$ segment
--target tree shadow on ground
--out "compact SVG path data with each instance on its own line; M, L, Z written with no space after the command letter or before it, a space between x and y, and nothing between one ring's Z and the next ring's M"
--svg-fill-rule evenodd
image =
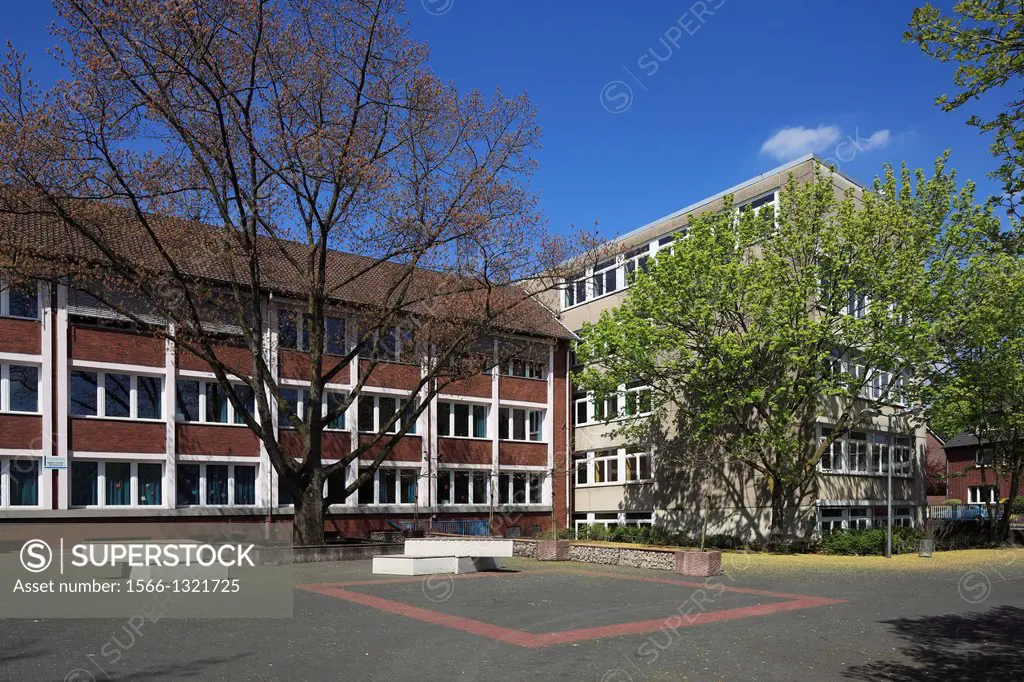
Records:
M849 668L843 677L856 680L889 680L923 682L950 682L954 680L1024 679L1024 658L1021 654L1021 633L1024 629L1024 610L1009 606L998 606L987 611L886 621L900 641L900 652L908 661L877 661Z

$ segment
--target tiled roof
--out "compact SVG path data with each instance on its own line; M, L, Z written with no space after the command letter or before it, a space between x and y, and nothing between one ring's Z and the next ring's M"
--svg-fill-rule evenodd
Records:
M466 311L490 303L493 325L510 332L567 340L574 337L551 311L518 286L487 288L471 279L424 268L415 268L410 277L408 265L329 249L327 256L327 286L335 302L359 306L395 306L395 299L388 300L389 293L406 277L411 285L400 300L421 302L408 307L410 313L430 314L430 309L444 308L449 315L452 307ZM225 240L216 233L217 228L198 222L166 217L153 217L149 221L159 238L159 244L184 275L219 282L248 281L246 249L224 249ZM55 217L38 213L10 212L0 207L0 235L5 251L52 259L66 258L71 253L76 259L101 263L107 259L99 249L76 230ZM299 296L306 290L304 264L308 261L310 248L296 241L261 237L256 245L264 287L278 294ZM123 220L112 219L107 211L101 224L103 244L109 244L117 255L156 272L167 272L166 262L143 227L126 213Z

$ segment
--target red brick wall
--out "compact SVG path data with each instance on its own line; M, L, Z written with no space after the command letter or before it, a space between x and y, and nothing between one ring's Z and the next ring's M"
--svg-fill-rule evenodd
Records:
M322 441L322 458L327 459L339 459L351 453L350 444L350 437L348 433L332 432L323 432ZM282 430L279 437L282 446L287 454L297 458L302 457L302 446L300 434L292 430Z
M86 452L124 452L157 453L165 452L165 426L161 423L147 423L113 420L74 418L70 420L70 445L73 450Z
M186 454L233 456L259 456L259 443L255 433L246 427L226 425L177 424L177 448L179 453Z
M447 394L491 398L492 382L492 376L481 374L459 380L454 382L443 390Z
M488 440L473 440L438 437L438 455L439 465L443 466L453 464L492 464L492 442Z
M984 471L985 481L982 480L982 469L976 465L977 446L964 447L947 449L946 454L948 466L947 497L958 499L967 504L969 497L969 488L978 485L997 485L993 470L987 466ZM1009 480L1007 476L998 482L999 488L999 499L1009 496Z
M281 378L309 381L309 354L289 349L280 349L279 354L279 370ZM329 371L344 359L338 356L324 355L322 369L324 373ZM332 380L331 383L350 383L350 369L346 364Z
M499 465L547 466L547 445L543 443L531 443L502 441L499 446Z
M547 382L542 380L502 376L499 385L499 399L547 403Z
M368 386L377 386L409 390L415 389L420 380L420 365L415 365L385 362L377 365L366 382ZM360 371L365 372L369 366L368 361L361 361Z
M563 341L557 344L554 351L553 374L554 379L553 402L553 413L551 421L551 430L553 441L553 462L555 469L553 485L557 522L561 526L566 525L568 502L566 498L566 478L571 473L566 471L567 437L571 446L572 431L566 406L569 388L567 359L568 343Z
M70 356L75 359L103 362L111 362L160 367L165 366L164 345L163 340L147 335L125 331L100 329L72 326L70 332Z
M406 435L399 440L387 457L387 461L418 462L422 461L422 437ZM389 441L383 440L362 453L361 459L366 460L374 459L382 446ZM373 436L360 436L360 443L365 444L373 441Z
M237 374L243 376L252 376L252 355L248 348L226 345L215 347L215 352L218 359ZM208 372L212 369L207 363L192 353L185 350L179 350L177 360L179 369Z
M30 415L11 415L5 414L0 416L0 448L25 449L41 449L45 446L42 442L42 417Z
M40 322L5 318L0 318L0 351L30 354L39 354L41 350L42 327Z

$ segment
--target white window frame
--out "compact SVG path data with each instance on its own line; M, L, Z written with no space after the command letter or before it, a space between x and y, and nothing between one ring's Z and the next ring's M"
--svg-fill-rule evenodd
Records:
M490 403L446 399L437 401L437 437L476 440L491 440L489 426ZM464 436L455 435L455 405L466 405L468 410L468 435ZM483 424L485 436L475 436L477 421L474 408L484 408ZM441 404L448 405L448 416L447 435L441 432Z
M499 469L497 480L494 491L496 504L505 507L523 507L549 504L546 484L547 472L543 471L529 470ZM522 502L516 502L514 496L515 485L514 483L517 476L525 477L526 500ZM502 476L507 476L507 502L501 502ZM540 489L540 501L530 501L530 492L534 489Z
M490 469L474 468L443 468L438 470L437 475L436 498L439 506L486 506L491 504L492 473ZM466 473L469 478L469 484L467 489L469 501L464 503L454 501L455 481L455 473ZM474 502L478 479L483 479L485 488L482 502ZM447 479L449 490L452 494L449 500L441 500L442 479Z
M355 401L356 417L356 427L359 433L376 434L380 432L381 422L380 407L379 403L380 399L394 399L396 403L396 408L401 415L391 428L395 429L386 433L395 434L401 431L405 425L405 419L404 412L408 403L415 399L415 395L411 398L388 394L376 394L360 393ZM362 400L372 399L374 403L373 410L373 431L360 429L359 411ZM417 424L415 418L405 435L417 435L416 430Z
M0 318L39 321L41 317L43 306L42 296L38 282L36 282L36 306L37 308L35 317L27 317L10 314L10 286L8 282L0 277Z
M43 375L42 364L35 362L11 361L2 361L0 365L0 413L16 415L38 415L43 413L42 397L43 393ZM35 411L16 411L11 408L11 397L10 370L11 366L28 367L34 367L37 371L36 401L37 405Z
M547 376L547 362L535 360L518 359L512 358L504 368L506 376L539 380L546 380ZM516 372L517 366L521 368L521 372Z
M75 366L69 368L68 379L68 414L73 419L97 419L123 421L139 421L149 423L165 423L165 413L164 397L166 389L166 379L163 374L156 372L141 372L122 370L98 369L87 366ZM97 415L77 415L73 413L73 406L71 388L72 376L76 373L91 373L97 376L96 387ZM129 417L111 416L106 415L106 393L105 379L108 374L129 376ZM156 404L160 411L160 417L138 417L138 377L157 379L160 383L160 394Z
M823 462L825 455L817 464L818 473L861 476L883 476L887 474L888 460L886 449L892 446L893 476L897 478L913 478L915 466L914 457L917 439L915 434L895 434L864 428L853 432L865 435L867 470L851 467L851 451L852 435L849 431L835 440L831 445L830 467L826 467ZM819 439L824 440L832 426L820 426ZM838 458L839 465L835 466Z
M0 508L16 510L24 509L28 510L41 508L43 495L42 487L43 479L43 462L41 457L19 456L11 457L5 456L0 459ZM21 460L32 461L36 463L36 485L37 501L35 505L12 505L10 496L11 465Z
M384 462L373 473L372 479L373 502L359 502L359 488L354 493L357 505L362 507L379 506L389 506L412 507L416 505L420 491L420 486L422 478L422 471L408 463ZM382 470L395 471L394 492L396 501L380 503L380 474ZM416 480L416 494L411 502L402 502L402 471L414 472ZM364 469L369 467L357 467L357 477L362 474L358 469Z
M638 385L630 387L626 384L621 387L623 398L621 408L621 416L628 418L634 418L643 417L651 414L653 410L653 390L651 386L647 385ZM635 398L638 411L642 406L642 394L647 393L648 410L639 412L630 415L628 407L631 395L636 397Z
M172 507L168 501L167 468L166 463L162 460L143 460L107 459L87 457L79 455L73 459L67 470L70 483L73 489L72 472L72 464L77 463L93 462L97 464L97 477L96 481L97 489L97 505L73 505L73 492L69 490L68 504L71 509L158 509ZM127 505L121 505L109 504L106 499L106 467L108 463L130 465L129 477L129 498L132 502ZM153 464L161 467L161 500L159 504L149 505L138 504L139 494L139 483L138 468L139 464Z
M503 441L524 442L543 443L547 441L547 426L546 409L500 405L498 416L499 425L498 438ZM517 410L524 412L525 439L518 439L514 437L514 414ZM539 439L530 438L533 432L531 425L532 415L540 413L540 422ZM501 438L500 423L502 419L501 410L507 410L506 424L507 428L507 438Z
M647 483L654 480L654 459L653 454L649 451L630 452L625 451L623 455L623 483L627 485L632 484ZM629 474L629 470L628 461L631 459L635 460L635 469L638 477L633 479L628 478ZM638 473L642 471L641 462L645 458L647 461L647 468L649 475L647 478L641 478Z
M624 253L622 257L622 266L623 288L629 288L631 285L629 277L639 271L647 271L651 259L655 255L651 247L657 242L649 242L649 243L639 246Z
M251 463L233 462L179 460L176 464L179 468L183 465L195 465L200 467L199 488L199 504L178 504L177 494L178 480L175 480L175 495L174 504L175 508L218 508L239 507L252 508L258 506L260 502L260 477L259 462L255 461ZM228 504L210 504L206 502L207 488L207 466L228 466ZM235 504L235 470L237 466L255 468L255 498L253 504Z
M299 419L304 419L307 406L307 397L309 393L309 384L281 384L279 390L297 390L296 415ZM328 395L335 394L342 396L343 402L347 397L349 392L335 389L327 389L322 393L321 416L325 420L329 411ZM349 405L341 414L342 425L338 427L330 426L324 421L323 432L348 432L348 412L353 405ZM234 408L229 400L228 410L231 421L234 425ZM279 422L279 429L294 429L292 425ZM220 422L213 422L217 424L223 424ZM205 416L205 412L201 413Z
M207 397L206 384L215 384L220 388L219 382L215 379L185 375L179 375L174 381L179 382L199 382L198 420L186 420L178 415L177 399L175 405L175 422L182 424L197 424L223 426L246 427L246 424L236 422L234 404L227 398L227 422L208 421L206 407ZM238 387L247 386L241 382L231 382ZM296 388L285 384L280 388ZM302 397L302 388L299 386L300 401ZM254 407L255 405L255 394L254 396Z
M653 482L654 457L650 451L629 452L623 447L573 453L573 480L575 488L583 488L630 485ZM647 460L649 477L640 479L639 474L641 470L640 462L643 458ZM628 479L629 469L628 460L632 460L636 478ZM578 480L581 466L586 473L587 481L583 483ZM605 474L605 480L597 481L597 471L603 467ZM615 481L608 480L607 472L614 469L615 473Z
M993 484L980 484L968 486L968 504L994 504L998 502L998 496L999 492L997 486ZM982 492L987 490L989 494L987 499L982 500Z
M278 309L277 322L277 329L278 347L299 352L309 352L309 332L307 328L308 318L307 314L295 308L283 307ZM349 349L348 326L348 318L329 315L324 315L325 331L324 354L337 357L345 355ZM327 347L329 341L326 337L328 320L337 320L341 322L344 328L344 337L342 341L342 348L339 352L329 351ZM296 335L296 346L283 345L280 341L282 318L286 315L294 315L296 319L295 325Z

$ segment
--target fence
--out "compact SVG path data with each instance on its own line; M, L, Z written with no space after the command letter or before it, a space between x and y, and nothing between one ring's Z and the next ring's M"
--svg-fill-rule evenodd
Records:
M990 518L990 511L988 505L978 504L963 504L959 505L928 505L927 510L927 518L939 520L986 520ZM994 518L999 519L1002 515L1002 507L993 505L991 511Z
M442 533L450 535L475 536L488 536L492 534L488 521L477 519L444 520L426 519L418 522L386 520L387 524L396 530L401 531L424 530L424 531Z

